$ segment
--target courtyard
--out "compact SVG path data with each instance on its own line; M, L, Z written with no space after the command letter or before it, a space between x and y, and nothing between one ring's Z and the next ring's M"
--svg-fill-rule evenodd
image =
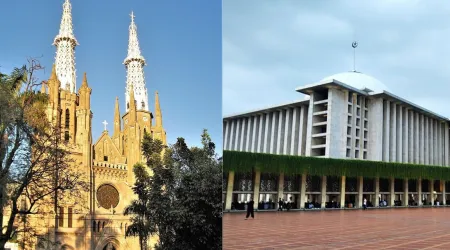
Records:
M264 212L255 212L255 219L244 220L246 213L225 213L223 219L223 249L340 249L450 249L450 207L429 207L427 208L407 208L355 210L339 210Z

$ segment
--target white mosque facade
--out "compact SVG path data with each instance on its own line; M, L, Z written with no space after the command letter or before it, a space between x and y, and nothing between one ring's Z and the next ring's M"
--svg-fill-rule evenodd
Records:
M387 87L375 78L359 72L352 71L338 74L327 77L317 83L300 87L295 90L306 95L305 100L285 104L259 110L223 117L224 150L279 155L374 161L422 165L449 166L449 119L419 106L389 92ZM347 179L343 176L316 176L302 174L288 177L281 172L274 174L266 174L262 171L256 170L246 174L235 171L225 171L223 196L225 210L242 208L241 204L253 197L255 201L255 208L264 209L276 208L280 198L295 203L295 208L316 207L361 207L363 199L367 198L373 206L383 205L385 199L387 206L402 205L445 204L447 199L445 190L448 185L444 180L418 178L414 180L390 178L366 178L362 175Z

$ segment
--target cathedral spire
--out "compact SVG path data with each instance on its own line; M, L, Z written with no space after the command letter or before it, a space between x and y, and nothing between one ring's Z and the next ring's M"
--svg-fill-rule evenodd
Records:
M119 101L118 97L116 97L115 106L114 123L114 132L113 137L116 137L120 135L121 127L120 112L119 105Z
M78 43L73 33L72 17L71 12L71 5L69 0L65 0L63 7L63 12L58 35L55 38L53 44L57 48L55 60L56 68L56 74L58 78L61 83L60 88L75 94L76 88L76 81L75 58L75 48L78 44Z
M162 127L162 115L159 100L159 96L157 90L155 93L155 116L156 126L158 127Z
M131 16L131 23L129 27L129 40L128 51L127 56L124 61L127 71L126 92L125 96L126 102L126 111L129 112L130 98L130 89L133 88L136 102L137 110L144 110L148 111L148 101L147 90L145 86L145 80L143 68L146 63L144 58L141 54L139 43L137 36L137 27L134 19L135 17L133 11L130 16Z

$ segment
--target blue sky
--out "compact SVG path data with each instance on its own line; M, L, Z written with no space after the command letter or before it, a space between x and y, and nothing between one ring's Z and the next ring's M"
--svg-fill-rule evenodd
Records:
M92 125L94 142L98 139L103 129L102 121L106 120L111 135L114 112L115 97L118 95L122 116L124 112L124 97L126 77L126 70L122 63L127 53L130 12L134 11L141 51L147 62L144 69L149 96L149 107L154 111L154 93L158 90L163 116L163 124L166 129L169 143L174 143L177 137L184 137L189 145L199 145L202 129L207 128L220 153L222 149L222 74L221 1L200 0L180 1L146 1L142 0L120 1L108 1L72 0L72 15L75 36L80 44L76 49L77 90L81 85L83 71L87 73L88 83L92 89L91 106L94 116ZM5 36L0 39L0 71L9 73L12 68L26 64L26 57L40 57L41 64L46 67L45 73L38 74L41 80L47 79L50 74L56 50L51 44L58 32L62 13L63 0L42 1L30 0L2 1L2 15L0 15L0 29Z
M374 77L384 83L392 93L446 117L450 117L450 101L448 97L450 90L450 64L448 60L450 53L450 1L412 0L392 0L358 1L354 0L312 1L285 0L281 1L261 0L225 0L223 4L223 114L227 115L303 99L303 95L295 91L295 88L317 82L326 77L338 73L353 70L353 50L351 45L354 40L358 41L356 56L356 70Z

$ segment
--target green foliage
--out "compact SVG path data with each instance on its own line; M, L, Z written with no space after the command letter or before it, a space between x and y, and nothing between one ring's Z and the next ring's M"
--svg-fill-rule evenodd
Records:
M424 165L400 163L342 159L325 158L298 156L281 155L231 151L224 151L224 171L246 172L250 172L256 169L268 173L276 173L283 172L286 174L299 174L306 173L311 175L324 176L342 176L355 177L359 176L370 177L381 177L386 178L390 177L416 179L420 178L429 179L450 180L450 168L441 166Z
M221 249L222 226L221 213L221 199L222 165L215 154L215 146L205 129L202 135L202 148L195 147L189 148L183 138L178 138L176 143L170 147L165 149L165 154L161 161L161 151L164 147L159 140L153 140L147 133L144 137L142 147L148 166L152 173L148 176L142 173L141 167L135 168L135 173L137 177L135 192L139 197L139 204L145 204L145 209L139 211L135 218L145 213L149 224L153 223L156 227L159 241L155 249ZM146 187L137 187L145 181ZM155 231L149 230L148 234L155 234Z

